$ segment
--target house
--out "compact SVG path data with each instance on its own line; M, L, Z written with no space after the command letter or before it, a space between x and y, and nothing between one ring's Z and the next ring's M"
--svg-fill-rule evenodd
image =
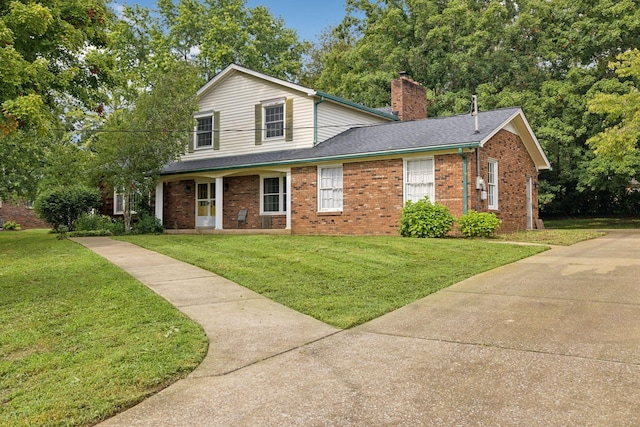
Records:
M538 217L537 194L538 171L551 167L520 107L440 118L427 118L425 89L404 74L392 82L392 107L386 110L369 108L328 94L278 79L232 64L198 91L200 111L195 116L197 124L187 152L179 161L165 167L155 191L155 208L166 229L208 230L243 229L268 229L297 234L397 234L401 210L406 200L416 200L425 196L448 207L453 215L458 216L470 210L495 213L503 222L501 230L532 229Z
M20 225L21 229L44 228L50 228L49 224L48 224L37 217L33 210L33 203L28 201L9 202L0 200L0 229L5 222L11 221Z

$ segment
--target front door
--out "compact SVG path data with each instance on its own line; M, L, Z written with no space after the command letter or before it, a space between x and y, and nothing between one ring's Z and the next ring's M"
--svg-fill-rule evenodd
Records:
M216 191L215 181L213 182L209 182L197 183L196 200L196 227L215 227L215 222L216 208L215 201Z

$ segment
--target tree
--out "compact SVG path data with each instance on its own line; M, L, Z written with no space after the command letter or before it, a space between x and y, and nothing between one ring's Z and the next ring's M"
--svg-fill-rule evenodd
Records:
M145 90L141 90L133 104L114 109L106 121L104 127L97 132L89 145L95 154L94 163L97 179L109 189L117 191L123 195L125 231L129 232L131 228L132 200L135 194L148 194L153 190L156 178L164 166L185 153L194 125L193 115L197 108L196 91L200 82L196 67L180 62L175 62L166 72L158 73L152 85Z
M59 119L69 110L76 107L88 110L95 109L106 99L102 88L111 82L109 57L103 49L107 40L107 28L112 17L107 10L104 0L77 0L72 2L59 0L44 0L36 2L26 0L0 1L0 130L2 165L0 173L0 198L17 197L33 197L45 162L46 148L55 141L50 129L63 126Z

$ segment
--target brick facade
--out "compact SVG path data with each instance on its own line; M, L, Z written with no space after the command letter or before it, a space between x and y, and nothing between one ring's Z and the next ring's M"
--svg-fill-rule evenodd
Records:
M164 183L163 212L163 224L166 229L191 229L195 228L195 208L196 186L194 180L183 180Z
M286 215L260 215L260 179L259 175L249 175L251 176L231 177L224 178L224 186L225 190L223 195L224 199L223 226L224 229L261 229L265 228L272 229L286 229ZM237 218L239 211L247 209L246 221L238 223Z
M21 229L47 228L51 228L51 226L37 217L33 209L27 207L23 201L20 201L17 205L3 200L0 207L0 218L5 222L12 221L20 224Z

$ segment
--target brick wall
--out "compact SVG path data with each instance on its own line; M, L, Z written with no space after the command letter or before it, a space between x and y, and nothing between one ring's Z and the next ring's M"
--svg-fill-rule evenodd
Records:
M317 213L317 170L316 166L292 168L292 189L294 196L292 200L292 232L296 234L324 234L335 235L346 234L351 235L372 234L376 235L397 234L398 223L403 202L403 176L402 169L403 163L401 159L348 163L343 164L343 189L344 211L336 213Z
M270 229L286 229L286 215L270 215L261 217L260 212L260 187L261 183L259 175L250 175L252 176L229 177L224 178L224 206L223 229L261 229L265 228ZM238 223L237 218L239 210L247 209L247 214L246 221Z
M51 228L51 226L38 218L33 210L26 207L23 201L21 201L16 205L3 200L0 209L0 218L5 221L3 222L12 221L21 225L21 229L46 228Z
M163 212L163 224L166 229L191 229L195 228L195 194L196 188L194 180L183 180L179 181L169 182L164 183Z
M469 193L470 197L469 208L483 212L494 212L503 222L499 231L512 231L523 230L527 228L527 197L526 193L527 181L527 176L531 176L533 184L537 182L538 176L535 165L528 154L524 145L519 137L505 130L500 130L480 151L480 176L487 180L488 158L498 160L498 211L488 211L488 200L481 200L479 191L475 190L476 163L474 154L469 156L470 182L473 186ZM533 221L538 220L538 192L534 185L532 191Z

